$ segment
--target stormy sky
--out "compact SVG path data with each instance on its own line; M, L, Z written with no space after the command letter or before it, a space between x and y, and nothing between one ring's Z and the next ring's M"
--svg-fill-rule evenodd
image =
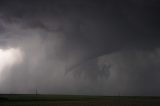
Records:
M153 96L160 96L160 90L160 29L160 0L33 0L35 1L27 0L1 0L0 3L0 93L36 93L36 92L44 94L65 94L100 95L112 95L116 96L120 95Z

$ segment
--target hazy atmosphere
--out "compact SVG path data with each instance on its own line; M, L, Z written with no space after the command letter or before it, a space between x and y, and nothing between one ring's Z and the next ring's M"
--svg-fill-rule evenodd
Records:
M1 0L0 3L0 93L14 94L15 93L30 93L35 94L36 90L40 94L66 94L99 95L112 95L116 96L120 95L155 96L160 96L160 34L160 0L33 0Z

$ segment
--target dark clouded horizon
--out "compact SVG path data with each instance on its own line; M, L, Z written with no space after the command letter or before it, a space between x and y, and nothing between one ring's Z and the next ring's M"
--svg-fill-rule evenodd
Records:
M94 1L90 0L39 0L35 1L25 0L2 0L0 3L0 56L1 60L10 60L10 62L6 61L0 61L0 93L34 93L37 88L39 93L66 94L114 95L140 95L160 95L160 89L159 79L160 73L159 69L160 59L160 41L159 32L160 24L159 16L160 8L160 2L157 0L107 0Z

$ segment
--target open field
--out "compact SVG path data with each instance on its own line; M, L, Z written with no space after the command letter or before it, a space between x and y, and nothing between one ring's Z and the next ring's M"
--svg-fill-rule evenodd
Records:
M37 94L39 95L29 94L1 94L0 97L0 106L160 106L160 97L139 97L133 96L135 97L123 96L92 96L74 95L43 95Z

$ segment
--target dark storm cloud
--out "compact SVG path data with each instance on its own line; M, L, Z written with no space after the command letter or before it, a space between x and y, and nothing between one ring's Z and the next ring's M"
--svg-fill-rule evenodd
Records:
M24 23L24 24L28 24L28 27L41 27L53 31L57 31L65 33L67 47L68 51L72 50L86 49L88 50L86 54L89 52L89 57L92 57L118 50L119 48L132 47L138 47L140 46L144 48L149 46L151 47L157 46L157 42L154 41L160 38L155 35L160 32L153 32L151 28L158 29L159 26L154 26L153 21L158 22L159 20L154 18L157 12L158 14L159 8L155 12L153 7L144 7L142 2L134 1L113 1L115 2L107 1L102 1L100 2L92 1L36 1L33 2L29 1L21 2L17 0L17 1L4 2L4 6L1 7L2 13L5 14L4 17L13 22L17 19ZM147 31L152 31L151 34L145 33ZM151 4L146 2L145 4ZM139 26L142 29L138 29ZM94 55L90 55L91 52ZM154 11L154 16L152 11ZM98 51L95 53L93 52Z
M44 93L52 93L50 92L81 94L81 93L96 94L107 94L105 89L107 85L111 87L106 89L110 91L117 83L109 79L113 72L117 73L119 72L113 70L115 66L114 63L100 66L97 62L97 57L105 54L110 55L124 50L135 50L135 52L141 50L153 51L160 46L159 39L160 41L159 32L160 23L159 20L159 0L120 0L122 1L117 0L113 1L107 0L96 1L88 0L50 0L30 1L28 0L24 1L20 0L8 1L5 0L0 2L0 44L1 48L14 47L19 47L24 53L24 62L20 65L14 66L10 74L6 74L6 79L3 83L2 91L7 88L8 91L21 93L22 92L34 92L34 89L39 88ZM157 63L147 63L149 66L142 66L136 70L144 70L145 67L150 67L146 69L153 69L158 70ZM142 55L138 55L137 60L131 59L125 61L124 64L131 61L138 61L138 58L144 57ZM133 76L129 71L125 70L124 75ZM152 78L152 75L155 71L151 75L149 70L145 74L142 72L144 77L150 74ZM128 68L128 70L132 70L132 66L127 65L122 68ZM119 60L121 61L127 58L123 54L118 57L125 57ZM135 86L132 76L129 80ZM137 71L132 74L139 73L139 71ZM99 90L100 85L103 90ZM130 94L130 90L126 94ZM84 82L83 78L87 79ZM139 89L137 94L140 94ZM106 80L108 84L105 84ZM97 83L98 87L95 87ZM141 84L143 89L143 84ZM144 82L148 80L144 80ZM131 88L127 89L131 90Z

